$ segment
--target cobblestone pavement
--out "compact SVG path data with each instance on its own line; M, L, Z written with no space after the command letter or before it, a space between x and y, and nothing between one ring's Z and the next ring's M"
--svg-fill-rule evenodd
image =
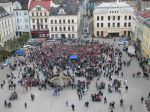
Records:
M96 77L91 83L89 89L89 91L84 95L82 100L79 100L75 89L70 88L72 87L66 88L60 92L60 95L56 96L52 96L52 90L50 89L44 90L44 89L40 91L37 87L33 88L27 92L24 92L23 88L19 85L17 85L18 100L12 101L12 108L5 108L4 105L4 100L7 100L12 92L14 91L12 90L8 90L7 83L4 87L4 89L0 89L0 112L71 112L71 103L75 104L75 112L86 112L87 110L90 112L110 112L109 107L109 102L113 101L114 99L115 103L115 107L114 112L130 112L129 107L132 103L133 107L133 112L148 112L144 103L142 105L140 100L141 96L144 96L146 100L148 94L150 90L150 81L142 78L132 78L131 74L138 71L142 71L138 64L137 60L133 57L130 67L123 67L124 77L118 76L113 76L113 80L115 78L122 80L122 83L124 80L128 80L128 84L129 88L128 92L125 91L125 87L123 85L121 89L121 94L115 93L108 93L107 90L107 86L105 90L103 90L104 94L107 98L108 103L106 104L103 103L103 99L101 102L92 102L91 99L91 93L94 92L98 92L96 89L95 85ZM4 70L0 70L0 83L2 83L2 79L6 79L6 73L9 73L9 68L5 68ZM35 94L35 101L31 101L30 96L31 92ZM85 101L90 101L89 108L85 108L84 103ZM122 97L124 101L124 106L120 108L120 102L119 102ZM100 79L104 81L107 83L109 83L108 79L107 79L103 77ZM124 52L123 55L123 60L128 58L126 54ZM113 41L108 39L107 40L103 40L101 41L106 41L110 43L113 43ZM24 102L27 102L27 109L24 108ZM65 104L66 100L68 101L69 105L67 108ZM18 75L18 71L17 69L14 73L14 74ZM122 50L122 46L119 47L116 43L115 46L121 48Z

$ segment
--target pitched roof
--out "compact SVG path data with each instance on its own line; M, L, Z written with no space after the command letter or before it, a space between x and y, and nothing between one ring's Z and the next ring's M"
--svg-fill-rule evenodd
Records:
M53 15L77 15L79 9L79 3L72 2L71 4L69 4L67 3L65 4L64 3L57 7L53 7L50 9L50 16L53 16ZM62 14L60 12L61 12L60 10L63 10L65 12L65 14L62 13ZM60 13L60 14L59 14Z
M0 3L9 3L9 1L7 0L0 0Z
M62 4L56 7L51 7L50 12L50 16L57 15L61 15L63 14L58 14L61 8L61 11L63 9L65 13L65 15L77 15L79 9L80 3L77 3L72 0L68 0L68 1L65 0L61 3Z
M10 15L9 14L3 7L0 7L0 18Z
M107 13L110 7L114 6L114 5L118 7L119 7L119 8L121 12L121 13L132 12L130 13L134 12L134 10L130 5L125 2L106 2L102 3L95 8L94 12L97 13Z
M47 9L48 11L50 9L51 1L52 0L43 0L35 1L37 0L32 0L29 6L29 10L30 10L38 5L39 5Z
M147 11L143 11L137 12L137 15L143 18L143 19L150 18L150 10L145 10Z
M146 24L149 28L150 26L150 10L145 10L147 11L141 11L136 13L136 15L138 18L138 19L142 20L144 24Z
M29 0L8 0L13 3L17 1L18 2L21 4L23 10L27 10L28 8L28 4Z

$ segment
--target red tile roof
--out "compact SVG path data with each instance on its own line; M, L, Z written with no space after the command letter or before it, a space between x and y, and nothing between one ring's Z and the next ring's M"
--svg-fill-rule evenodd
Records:
M146 10L148 11L141 11L136 14L144 19L150 18L150 10Z
M32 0L29 5L29 10L30 10L37 6L38 5L39 5L47 9L48 11L50 9L51 1L52 0Z

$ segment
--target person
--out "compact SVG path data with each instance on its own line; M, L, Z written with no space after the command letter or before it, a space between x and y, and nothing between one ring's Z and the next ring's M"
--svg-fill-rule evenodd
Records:
M128 90L128 86L126 84L125 88L127 92Z
M148 98L150 98L150 93L149 91Z
M123 106L123 99L121 98L120 102L120 106Z
M3 89L3 84L1 84L1 89Z
M68 101L66 101L66 107L68 107Z
M7 106L7 101L5 99L4 104L6 108Z
M130 111L134 110L133 109L133 105L130 105Z
M144 99L143 95L141 98L141 103L143 103Z
M86 103L85 101L85 105L88 109L89 104L88 100Z
M25 101L24 105L26 109L27 107L27 103Z
M72 107L72 111L76 110L75 109L75 105L73 104L70 106Z
M107 100L105 95L104 100L104 104L107 103Z

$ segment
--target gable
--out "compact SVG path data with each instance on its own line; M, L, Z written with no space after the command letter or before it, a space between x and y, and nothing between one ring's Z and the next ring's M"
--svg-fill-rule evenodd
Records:
M22 9L21 4L17 1L16 0L13 4L13 9Z

